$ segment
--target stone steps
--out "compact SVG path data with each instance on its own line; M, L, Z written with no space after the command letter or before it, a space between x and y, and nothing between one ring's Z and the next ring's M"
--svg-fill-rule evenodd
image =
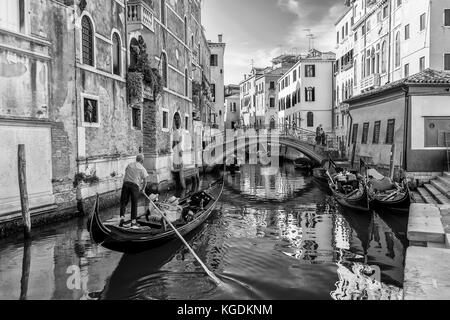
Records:
M444 195L448 198L450 199L450 178L448 177L443 177L437 177L437 179L431 181L431 184L437 189Z
M443 174L443 178L444 177L450 178L450 172L444 172Z
M411 194L416 204L417 203L425 203L425 202L420 193L416 191L411 191Z
M417 190L417 191L420 195L422 198L424 203L432 204L436 205L438 204L437 202L431 194L423 187L419 187Z
M434 182L433 180L431 184L425 184L424 187L431 195L437 202L439 204L450 204L450 200L447 198L445 194L444 194L434 186L436 185L432 183Z

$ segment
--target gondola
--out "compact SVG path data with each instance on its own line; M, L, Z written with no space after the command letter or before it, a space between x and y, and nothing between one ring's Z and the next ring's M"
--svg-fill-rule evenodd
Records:
M121 252L130 253L135 253L145 251L159 246L169 241L177 238L176 233L169 227L163 227L163 222L158 225L153 221L148 222L146 218L141 218L137 221L140 226L137 230L125 227L120 227L118 223L104 223L100 220L99 213L99 199L98 197L88 224L91 238L94 242L108 249ZM213 184L206 190L196 193L179 203L183 208L183 212L190 211L195 214L189 222L174 221L174 224L178 232L183 236L189 233L198 227L206 221L212 212L223 190L223 181L220 180Z
M313 167L313 164L311 160L307 158L299 158L295 160L294 159L293 163L296 170L311 171Z
M353 210L361 212L370 212L369 202L366 185L363 177L355 172L349 173L345 173L336 174L332 177L330 176L329 182L329 186L331 190L332 194L335 199L342 207ZM347 177L353 177L350 179Z
M394 183L388 178L383 176L373 169L369 169L368 174L369 178L367 187L371 205L375 208L382 208L401 213L401 212L405 213L409 212L409 208L411 203L411 197L406 180L401 185Z

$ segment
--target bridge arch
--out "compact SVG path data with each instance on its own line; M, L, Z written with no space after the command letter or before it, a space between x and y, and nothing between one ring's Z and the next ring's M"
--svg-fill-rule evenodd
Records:
M214 145L210 145L204 150L203 157L207 166L213 166L225 163L226 160L231 158L238 150L247 150L248 147L254 147L259 145L267 145L268 142L270 145L287 146L302 153L307 157L321 165L325 159L326 161L326 152L323 151L323 148L314 146L311 142L298 140L298 139L285 135L281 135L274 138L273 140L273 136L269 139L264 139L258 143L258 136L247 136L245 139L241 137L241 138L230 140L234 142L232 146L230 142L225 142ZM277 157L279 154L277 151L276 153Z

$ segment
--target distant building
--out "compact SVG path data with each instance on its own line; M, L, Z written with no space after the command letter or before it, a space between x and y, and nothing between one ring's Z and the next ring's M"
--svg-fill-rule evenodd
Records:
M331 52L321 52L317 50L312 50L304 57L303 57L278 80L278 124L283 125L292 126L313 131L322 123L325 132L332 132L333 106L333 94L334 80L333 67L335 60L335 54Z
M239 94L233 94L226 97L225 98L225 104L226 112L225 114L226 118L225 125L225 129L234 129L242 125L240 102L240 99Z
M212 96L214 107L214 118L213 123L217 125L219 130L223 131L225 124L225 114L224 105L225 101L224 82L224 65L225 43L223 43L223 36L219 35L217 43L209 42L208 41L208 45L211 51L210 61L211 73L211 88Z
M256 110L256 80L257 76L262 75L265 69L259 68L253 68L250 74L244 76L244 80L240 84L240 92L241 114L243 118L243 125L248 126L254 126L256 123L256 116L255 118Z

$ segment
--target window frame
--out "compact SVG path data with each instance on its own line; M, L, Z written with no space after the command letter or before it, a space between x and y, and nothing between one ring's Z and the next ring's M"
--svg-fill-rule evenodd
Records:
M410 24L406 24L404 29L405 33L404 38L405 40L409 40L410 38Z
M314 112L310 111L308 111L307 114L306 119L307 117L307 127L309 128L314 127Z
M450 52L443 53L443 70L446 71L450 71ZM446 70L446 58L448 58L448 67Z
M96 68L96 30L93 18L92 17L89 13L85 11L81 16L80 19L80 44L81 64L95 68ZM91 28L92 34L92 42L91 40L92 48L92 53L91 51L92 57L92 64L86 63L84 58L84 54L83 47L84 49L83 40L84 40L83 35L83 22L84 18L88 20L92 29Z
M165 108L161 108L161 131L164 132L169 132L170 130L169 117L170 119L170 113L169 109ZM166 123L167 125L165 128L164 123L164 115L167 115Z
M101 125L101 112L99 102L99 96L87 94L86 93L82 93L80 94L82 103L81 106L82 110L81 111L81 121L82 127L89 128L99 128ZM88 122L85 121L85 100L92 100L96 101L97 109L97 122L92 123Z
M116 31L114 28L111 34L111 35L112 61L112 74L117 76L122 77L123 71L123 67L122 62L123 58L122 53L122 39L120 34L117 29ZM115 73L114 68L114 50L115 52L114 43L114 36L117 36L119 46L118 49L118 69L119 69L118 73Z
M363 124L363 128L361 144L368 144L368 140L370 127L370 124L371 123L367 122Z
M386 130L386 138L385 143L386 145L390 145L394 144L395 140L395 129L396 119L388 119ZM390 126L392 123L392 130L390 133ZM392 132L392 135L389 134Z
M134 130L138 131L142 131L143 124L142 109L140 108L135 107L131 107L131 126ZM139 126L135 126L135 117L134 113L135 111L139 111Z
M421 72L425 70L426 60L425 56L423 56L419 58L419 71Z
M316 77L316 73L315 66L316 68L315 64L307 64L309 65L305 65L305 77L309 78L313 78ZM310 73L308 72L311 68L312 72L312 75L307 75Z
M421 14L419 20L420 18L419 25L419 31L421 32L425 30L426 28L427 21L426 18L426 13L422 13L424 14ZM422 27L422 22L423 22L423 26ZM423 17L423 21L422 20Z
M450 27L450 8L446 8L444 9L443 18L443 26L446 27ZM448 16L446 15L448 12ZM449 24L446 24L447 23Z
M375 121L374 124L373 135L372 140L372 144L377 145L378 145L380 140L381 126L381 121ZM377 129L378 127L378 131Z

